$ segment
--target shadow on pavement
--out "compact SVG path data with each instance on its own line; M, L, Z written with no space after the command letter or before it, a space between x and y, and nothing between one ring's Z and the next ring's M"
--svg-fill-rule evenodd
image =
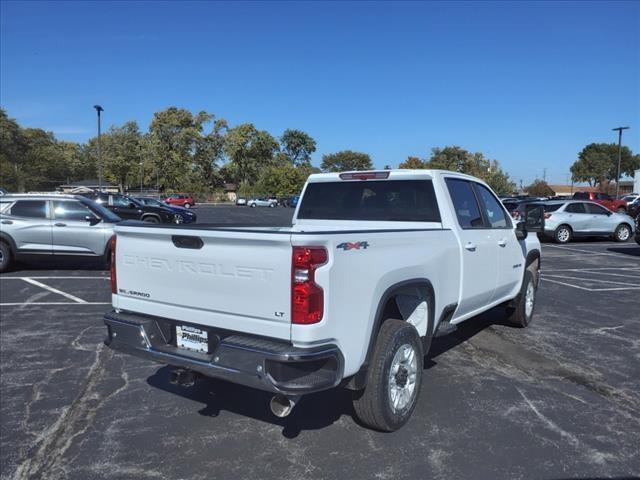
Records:
M638 257L640 257L640 246L638 246L634 248L622 248L616 247L608 248L607 251L614 253L616 253L628 255Z
M104 261L101 259L91 258L69 257L54 258L50 257L35 258L21 259L11 268L10 272L23 272L47 270L78 270L101 271L105 271Z
M302 430L317 430L331 425L344 415L348 415L355 419L351 401L353 392L340 388L333 389L303 396L290 415L285 418L279 418L273 415L269 408L269 402L273 394L211 378L203 377L192 387L181 387L170 383L173 367L164 366L146 380L150 386L201 403L205 405L199 412L202 416L217 417L221 411L227 411L283 427L282 435L287 438L296 438ZM448 335L434 339L429 352L424 361L424 370L437 366L436 358L451 349L465 342L489 326L504 324L504 308L495 308L464 324L457 330Z

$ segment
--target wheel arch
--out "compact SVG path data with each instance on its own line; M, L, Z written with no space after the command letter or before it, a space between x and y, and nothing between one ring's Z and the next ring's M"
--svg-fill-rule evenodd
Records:
M420 294L420 298L424 298L427 303L426 327L424 337L431 338L434 332L436 303L435 298L435 293L432 282L425 278L415 278L393 284L387 288L381 296L378 302L371 331L368 340L367 350L364 362L359 372L351 378L346 387L350 389L360 389L364 387L366 383L367 371L375 346L376 340L384 321L393 318L404 321L408 321L407 317L401 313L402 308L398 304L398 297L405 294L412 289L417 289Z
M5 232L0 232L0 240L8 245L11 251L11 253L15 255L17 251L17 247L15 242L11 236Z
M145 213L139 218L142 220L144 220L146 218L153 217L157 219L159 223L163 223L162 219L160 215L155 213Z

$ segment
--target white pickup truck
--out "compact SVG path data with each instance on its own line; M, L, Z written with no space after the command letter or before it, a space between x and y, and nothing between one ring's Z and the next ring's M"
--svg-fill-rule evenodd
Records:
M174 382L188 386L201 374L275 393L270 406L275 415L287 416L301 395L340 386L353 390L355 412L363 424L382 431L395 431L409 419L420 391L423 360L435 335L451 331L455 325L497 305L504 305L513 325L525 328L532 318L540 267L540 245L535 233L543 230L544 212L539 206L527 211L526 220L516 225L494 193L481 180L454 172L430 170L403 170L337 173L310 175L290 227L262 227L211 225L168 226L127 222L117 225L112 248L112 299L114 309L103 318L108 328L108 347L174 366Z

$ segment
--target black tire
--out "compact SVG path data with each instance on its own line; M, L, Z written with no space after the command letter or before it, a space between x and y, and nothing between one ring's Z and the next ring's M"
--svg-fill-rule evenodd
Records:
M13 261L13 257L11 249L9 245L3 241L0 241L0 273L6 272L11 268Z
M188 208L187 209L191 208L191 205L189 203L185 203L184 206L184 208Z
M271 208L273 208L277 205L273 203L272 203L268 206Z
M626 214L627 212L626 208L622 207L619 207L616 211L617 213L622 214Z
M150 215L150 216L143 217L143 222L154 224L158 224L160 223L160 219L159 221L158 217Z
M524 277L521 289L518 295L506 308L507 318L507 322L514 327L523 328L527 327L531 322L535 308L535 300L537 292L537 282L532 272L527 269L524 274ZM528 307L528 293L533 296L531 299L531 303ZM532 291L528 292L530 287Z
M626 224L621 224L615 229L613 237L614 241L619 242L626 242L632 237L632 232L630 226Z
M364 391L356 392L353 401L355 413L360 422L366 426L376 430L388 432L395 431L404 425L410 417L417 403L422 380L423 358L422 342L414 326L404 321L393 319L389 319L383 323L378 334L372 359L367 375L367 383ZM402 356L408 345L413 351L413 356L408 369L401 366L391 383L390 373L396 354ZM392 388L401 389L404 394L406 389L407 401L406 405L399 404L397 409L392 405L391 394ZM409 372L413 371L413 358L415 358L416 372L413 376ZM412 376L414 382L412 390L409 388ZM398 351L403 347L403 352Z
M554 233L554 240L556 243L563 244L569 243L572 239L573 235L572 228L567 225L561 225L557 227Z
M253 202L250 206L251 208L255 208L257 205L254 203Z

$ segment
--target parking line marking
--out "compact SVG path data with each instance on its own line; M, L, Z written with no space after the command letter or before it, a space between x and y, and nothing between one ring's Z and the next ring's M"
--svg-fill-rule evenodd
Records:
M546 278L541 278L541 280L566 286L586 291L593 292L619 291L640 290L640 287L629 287L609 288L595 289L584 287Z
M21 279L28 283L50 291L63 296L78 303L87 303L85 300L57 289L49 286L45 284L32 279L33 278L26 277Z
M617 270L628 271L640 271L640 267L586 267L584 268L568 268L564 269L562 268L549 270L545 269L542 269L543 272L551 272L572 271L576 272L589 271L594 271L614 270L619 271Z
M0 307L5 306L31 306L54 305L110 305L110 302L88 302L84 301L80 303L78 302L18 302L0 303Z
M29 277L7 276L0 276L0 280L9 279L9 280L13 279L22 280L26 278L36 279L40 280L55 279L102 279L108 280L111 278L108 276L33 276Z
M616 281L610 280L605 280L585 278L576 277L563 275L552 274L552 275L547 274L545 275L542 276L549 277L578 280L580 281L598 283L615 284L631 286L636 287L640 287L640 284L636 284Z
M613 256L619 258L621 258L621 254L612 253L596 252L588 250L585 250L568 247L553 245L548 245L549 248L557 248L555 249L574 251L581 252L596 256L596 255L603 256ZM640 260L640 256L639 258L636 258L636 260Z

